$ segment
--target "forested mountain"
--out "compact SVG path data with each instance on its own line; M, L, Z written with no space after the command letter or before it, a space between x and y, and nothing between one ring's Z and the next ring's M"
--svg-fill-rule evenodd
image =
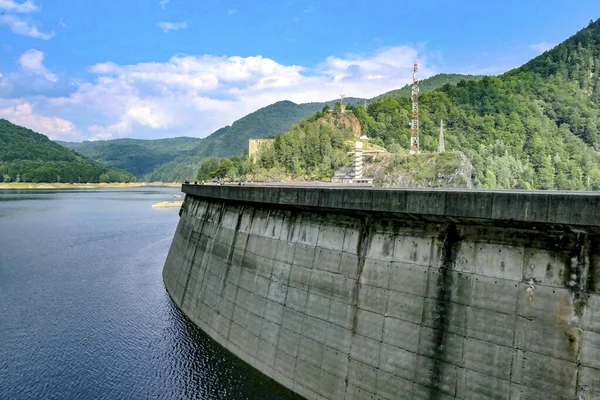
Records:
M324 103L312 103L298 104L288 101L281 101L260 109L236 121L231 125L220 129L202 140L199 145L189 152L162 166L145 177L146 180L157 181L178 181L194 179L201 163L211 157L227 157L235 155L240 155L248 148L248 140L252 138L263 138L276 135L287 130L294 124L308 117L326 105L333 106L335 101ZM347 98L344 102L351 103L362 103L365 99Z
M13 124L6 120L0 118L0 178L5 182L15 181L32 182L121 182L126 182L135 180L134 176L127 172L104 166L92 160L62 146L50 140L44 135L35 132L23 127Z
M61 145L78 152L97 161L109 166L122 169L130 172L140 179L158 167L193 149L202 141L198 138L178 137L174 138L152 140L132 139L119 139L100 141L87 141L79 143L56 141Z
M463 80L468 81L474 81L481 80L485 75L475 75L451 74L441 73L419 81L419 89L421 94L427 93L440 88L447 84L454 85ZM411 97L412 89L412 85L406 85L403 87L383 94L376 97L375 99L385 97Z
M465 153L473 164L478 179L485 188L589 189L600 190L600 106L600 20L597 20L564 42L522 66L497 77L486 77L478 81L461 82L456 85L447 85L420 97L421 149L434 152L438 143L439 121L443 120L445 124L446 149L459 150ZM409 147L410 98L387 98L373 100L367 110L359 107L354 110L368 136L381 141L389 150L398 151Z

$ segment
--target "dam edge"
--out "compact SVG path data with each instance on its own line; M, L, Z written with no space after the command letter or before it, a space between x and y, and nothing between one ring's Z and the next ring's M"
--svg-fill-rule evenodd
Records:
M598 398L600 358L600 333L597 230L600 223L600 196L593 193L381 189L184 185L181 190L187 194L181 213L181 218L165 265L164 282L172 298L193 322L241 359L306 398L393 398L400 390L407 398L586 398ZM536 371L535 365L550 366L561 374ZM486 298L493 292L498 299Z

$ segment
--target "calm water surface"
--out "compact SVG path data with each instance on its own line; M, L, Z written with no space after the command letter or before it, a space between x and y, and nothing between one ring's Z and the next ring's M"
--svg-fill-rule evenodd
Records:
M178 220L177 208L153 209L150 205L162 201L173 201L178 188L119 189L40 191L0 191L0 399L293 399L294 395L240 361L216 344L186 319L173 304L163 286L162 269Z

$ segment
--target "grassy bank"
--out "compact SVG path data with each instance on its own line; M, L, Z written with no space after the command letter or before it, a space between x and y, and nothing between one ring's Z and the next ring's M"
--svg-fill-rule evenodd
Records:
M129 188L151 186L181 187L180 183L147 182L117 183L76 183L72 184L68 183L51 183L11 182L9 183L0 183L0 189L86 189L109 188Z

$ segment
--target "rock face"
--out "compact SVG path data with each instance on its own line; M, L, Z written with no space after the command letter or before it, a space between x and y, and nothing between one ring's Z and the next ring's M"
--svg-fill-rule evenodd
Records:
M462 152L449 152L445 153L432 153L416 155L385 155L381 161L368 164L365 169L365 176L374 178L374 186L379 187L433 188L439 187L452 188L463 188L470 189L478 187L479 183L474 177L474 170L472 164Z
M361 126L359 121L353 113L347 111L343 113L334 113L332 112L326 115L319 119L320 122L327 124L335 128L339 129L343 129L352 131L353 135L356 139L360 138L362 134Z

